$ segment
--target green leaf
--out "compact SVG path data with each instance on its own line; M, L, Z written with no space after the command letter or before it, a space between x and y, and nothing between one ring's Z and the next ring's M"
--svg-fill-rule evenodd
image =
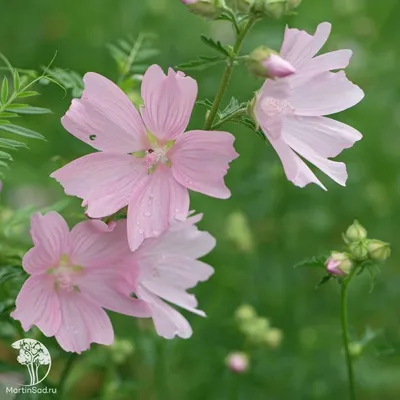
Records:
M8 85L8 81L7 77L4 77L3 80L1 90L1 101L4 105L7 101L8 97L8 92L9 90Z
M218 52L228 57L231 57L231 52L230 52L228 47L223 45L222 45L220 41L215 41L215 40L211 38L207 38L205 35L201 35L201 40L207 45Z
M40 93L35 91L23 91L17 94L17 98L23 98L36 96L40 95Z
M21 109L24 108L29 107L29 105L21 103L14 103L9 105L8 105L6 109L7 110Z
M8 139L0 138L0 147L11 149L25 148L29 148L28 147L25 143L10 139Z
M200 56L199 59L195 60L185 63L180 64L175 67L178 69L205 69L205 68L213 66L225 61L226 59L225 57L219 56L210 57L204 56Z
M27 128L12 124L6 124L4 125L0 124L0 130L26 137L38 139L45 140L45 137L39 133L28 128Z
M1 112L0 114L1 118L16 118L19 116L14 113L6 112Z
M237 119L231 121L245 126L249 128L253 131L267 144L269 143L266 137L262 131L263 130L258 129L255 123L251 118L245 116L238 119Z
M20 78L19 74L17 70L14 70L13 77L14 91L17 93L21 85Z
M210 100L206 99L202 100L200 100L196 101L196 104L201 106L207 109L208 110L210 110L212 108L213 104Z
M315 287L316 289L330 281L332 277L332 275L326 275L322 277L320 281L319 281Z
M294 265L294 268L300 268L304 267L315 268L321 268L325 269L325 264L328 257L329 256L323 255L325 256L315 256L304 260Z
M20 114L30 114L34 115L45 114L51 114L52 112L50 109L38 107L34 107L27 105L26 107L13 109L12 111L15 113ZM6 109L9 110L9 108Z
M0 158L7 159L11 161L13 161L13 159L11 155L5 152L1 151L0 152Z
M2 161L0 161L0 167L3 167L8 168L8 164Z

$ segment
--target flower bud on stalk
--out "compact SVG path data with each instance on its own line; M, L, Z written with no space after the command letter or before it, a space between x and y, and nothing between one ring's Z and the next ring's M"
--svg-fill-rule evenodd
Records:
M299 6L302 0L253 0L252 11L256 13L262 14L278 19L286 15L290 14L292 10Z
M228 355L225 361L229 369L233 372L238 373L242 373L246 372L249 367L249 360L248 355L242 352L233 352Z
M272 50L266 47L261 46L255 49L250 55L248 62L248 67L251 73L258 77L271 78L281 78L289 76L295 73L295 69L289 62L285 60Z
M235 4L238 11L245 14L249 13L254 2L254 0L235 0Z
M345 234L346 239L350 242L356 242L365 239L367 236L367 231L356 219L353 224L348 228Z
M368 254L371 259L375 261L384 261L389 257L391 253L390 244L377 240L370 240L367 247L368 249Z
M360 240L362 241L354 242L350 243L349 246L350 253L353 258L354 259L358 261L362 261L368 258L368 248L367 244L365 240Z
M223 11L225 7L225 0L181 0L182 3L186 5L189 10L193 13L200 16L211 19L215 19L219 17Z
M335 276L344 276L349 274L353 266L352 262L347 253L332 252L330 256L327 260L325 265L328 273Z

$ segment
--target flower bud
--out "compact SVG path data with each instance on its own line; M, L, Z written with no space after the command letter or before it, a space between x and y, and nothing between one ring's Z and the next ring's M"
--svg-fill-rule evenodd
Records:
M391 253L390 244L377 240L370 240L368 243L368 254L371 259L377 261L384 261L389 257Z
M356 242L365 239L367 236L367 231L356 219L353 224L348 228L345 234L346 240L347 238L349 242Z
M367 244L365 240L360 240L362 241L354 242L350 243L349 247L350 253L352 257L353 258L358 261L362 261L366 259L368 256L368 248Z
M289 62L285 60L272 50L266 47L258 47L251 53L248 62L248 67L251 73L259 77L281 78L286 77L295 73L295 69Z
M235 318L236 318L238 322L246 322L251 320L257 317L257 315L254 309L251 305L246 304L242 304L236 311L235 314Z
M229 369L233 372L238 373L242 373L246 372L249 367L249 360L248 355L242 352L234 352L229 354L226 358L225 362Z
M350 342L349 345L349 352L352 357L357 357L361 355L363 348L363 346L358 342Z
M182 3L186 5L189 10L193 13L200 16L211 19L215 19L219 17L225 8L225 4L224 0L181 0Z
M280 329L276 328L270 328L265 334L264 339L265 343L269 345L270 347L275 348L279 347L282 341L283 337L283 333Z
M325 265L328 273L335 276L343 276L348 275L352 268L353 264L349 257L347 253L332 252L330 256L327 260Z
M254 0L235 0L235 4L238 11L245 14L249 13L254 2Z

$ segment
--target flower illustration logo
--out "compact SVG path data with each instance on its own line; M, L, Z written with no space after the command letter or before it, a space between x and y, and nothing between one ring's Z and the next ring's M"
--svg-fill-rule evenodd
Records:
M39 341L32 339L22 339L13 343L12 347L20 351L16 360L22 365L25 365L28 370L30 379L29 384L23 385L21 386L33 386L42 382L49 374L51 367L51 357L47 348Z

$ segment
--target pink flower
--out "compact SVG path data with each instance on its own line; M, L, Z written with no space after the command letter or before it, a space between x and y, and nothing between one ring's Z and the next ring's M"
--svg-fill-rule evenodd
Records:
M263 65L266 70L266 75L270 77L274 77L281 78L286 77L292 75L296 72L294 67L287 61L283 59L283 58L276 54L272 53L263 61Z
M362 100L364 93L360 88L349 81L343 71L335 73L329 71L346 68L353 53L349 50L340 50L314 57L325 43L329 36L331 28L330 23L322 23L318 27L314 37L301 30L287 28L280 55L296 69L296 74L286 78L266 81L257 97L255 109L256 117L266 136L277 152L282 162L287 178L296 185L302 187L313 182L326 189L310 169L299 156L309 161L339 184L344 186L347 179L346 167L344 163L331 161L329 158L335 157L345 149L352 147L354 143L362 138L361 134L353 128L340 122L323 117L348 109Z
M189 202L188 188L217 198L229 198L230 192L223 182L230 162L238 156L233 147L234 137L227 132L191 131L185 133L197 95L197 82L180 72L175 73L171 68L166 77L159 66L153 65L147 71L142 82L142 95L145 105L141 109L141 116L126 96L113 82L95 73L85 74L84 81L86 87L80 100L73 100L71 107L62 120L63 126L72 134L100 151L75 160L51 175L63 185L66 193L82 198L88 215L93 218L101 218L112 214L128 205L128 237L131 250L135 250L145 238L158 236L175 219L184 220L188 214Z
M104 308L117 312L138 317L149 317L149 310L143 302L126 296L126 283L121 275L122 270L117 268L116 264L120 255L129 251L126 241L126 224L120 221L113 231L103 222L98 220L81 222L70 231L64 219L57 212L50 212L43 216L38 213L31 218L31 235L35 246L23 257L23 268L31 275L24 284L16 300L16 309L12 314L13 318L20 321L25 332L35 325L47 336L55 336L61 347L66 351L79 353L88 349L93 342L108 345L112 344L114 339L113 328Z
M239 373L243 373L247 371L249 367L249 358L246 353L240 352L233 352L228 355L225 361L227 366L232 372Z
M197 259L209 253L215 246L215 240L209 233L199 231L195 224L201 219L201 215L189 218L184 222L175 222L170 228L157 238L150 238L144 241L139 249L129 255L123 263L126 268L126 279L131 283L131 291L135 293L138 298L146 302L151 311L157 333L164 338L170 339L177 335L183 338L189 338L192 334L192 330L187 320L166 302L177 305L201 316L205 316L204 312L197 309L197 301L194 295L187 293L187 289L193 288L199 282L206 281L214 272L213 268Z

